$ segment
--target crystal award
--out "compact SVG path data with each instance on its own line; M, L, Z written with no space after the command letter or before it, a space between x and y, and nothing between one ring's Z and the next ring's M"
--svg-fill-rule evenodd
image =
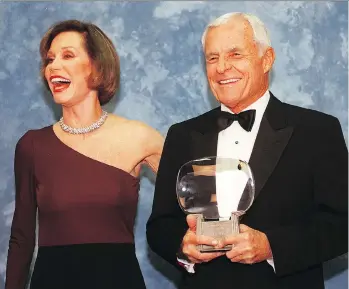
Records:
M221 239L228 235L239 234L239 220L251 206L254 200L255 186L254 180L251 169L247 162L237 159L213 156L215 157L206 157L190 161L184 164L180 169L177 176L176 189L177 197L180 207L187 214L197 214L197 220L196 235L202 235L211 236L217 239ZM223 251L231 250L231 245L228 245L223 248L217 248L207 245L198 245L198 249L202 252Z

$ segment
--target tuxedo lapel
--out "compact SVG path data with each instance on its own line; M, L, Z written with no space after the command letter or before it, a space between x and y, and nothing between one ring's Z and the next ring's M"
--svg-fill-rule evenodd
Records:
M218 132L219 134L217 123L216 114L221 108L216 108L206 114L197 121L194 126L191 132L191 155L193 159L195 159L210 156L217 156L217 150Z
M293 132L293 127L287 125L287 112L283 104L271 94L271 98L261 122L249 163L255 180L255 198L257 197L275 168Z
M201 134L197 132L192 132L192 157L196 159L199 158L210 156L216 156L217 154L217 148L218 132L209 132L205 134Z

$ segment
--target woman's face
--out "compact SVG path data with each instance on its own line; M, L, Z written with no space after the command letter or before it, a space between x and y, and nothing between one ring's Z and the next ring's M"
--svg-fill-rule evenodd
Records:
M47 81L55 102L59 104L63 104L67 106L71 106L84 100L93 91L89 86L89 80L92 70L92 64L89 56L85 48L83 34L73 31L59 33L53 40L47 55L45 73L45 77Z

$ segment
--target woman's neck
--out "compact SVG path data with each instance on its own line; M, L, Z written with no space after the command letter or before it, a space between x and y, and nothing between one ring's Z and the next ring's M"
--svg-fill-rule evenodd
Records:
M95 122L101 117L102 113L102 109L100 104L97 98L86 98L83 102L70 106L62 106L63 118L64 123L69 126L77 128L84 127L88 126Z

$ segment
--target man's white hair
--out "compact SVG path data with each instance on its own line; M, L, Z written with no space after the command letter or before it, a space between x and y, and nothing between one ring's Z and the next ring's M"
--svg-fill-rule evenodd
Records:
M259 51L260 57L268 47L271 47L271 42L269 37L268 32L264 24L257 16L240 12L231 12L233 13L228 13L221 16L210 22L206 27L201 39L203 49L205 49L205 45L206 37L208 30L213 27L217 27L221 25L226 23L233 18L240 16L247 20L251 26L254 35L254 39L257 43L259 47Z

